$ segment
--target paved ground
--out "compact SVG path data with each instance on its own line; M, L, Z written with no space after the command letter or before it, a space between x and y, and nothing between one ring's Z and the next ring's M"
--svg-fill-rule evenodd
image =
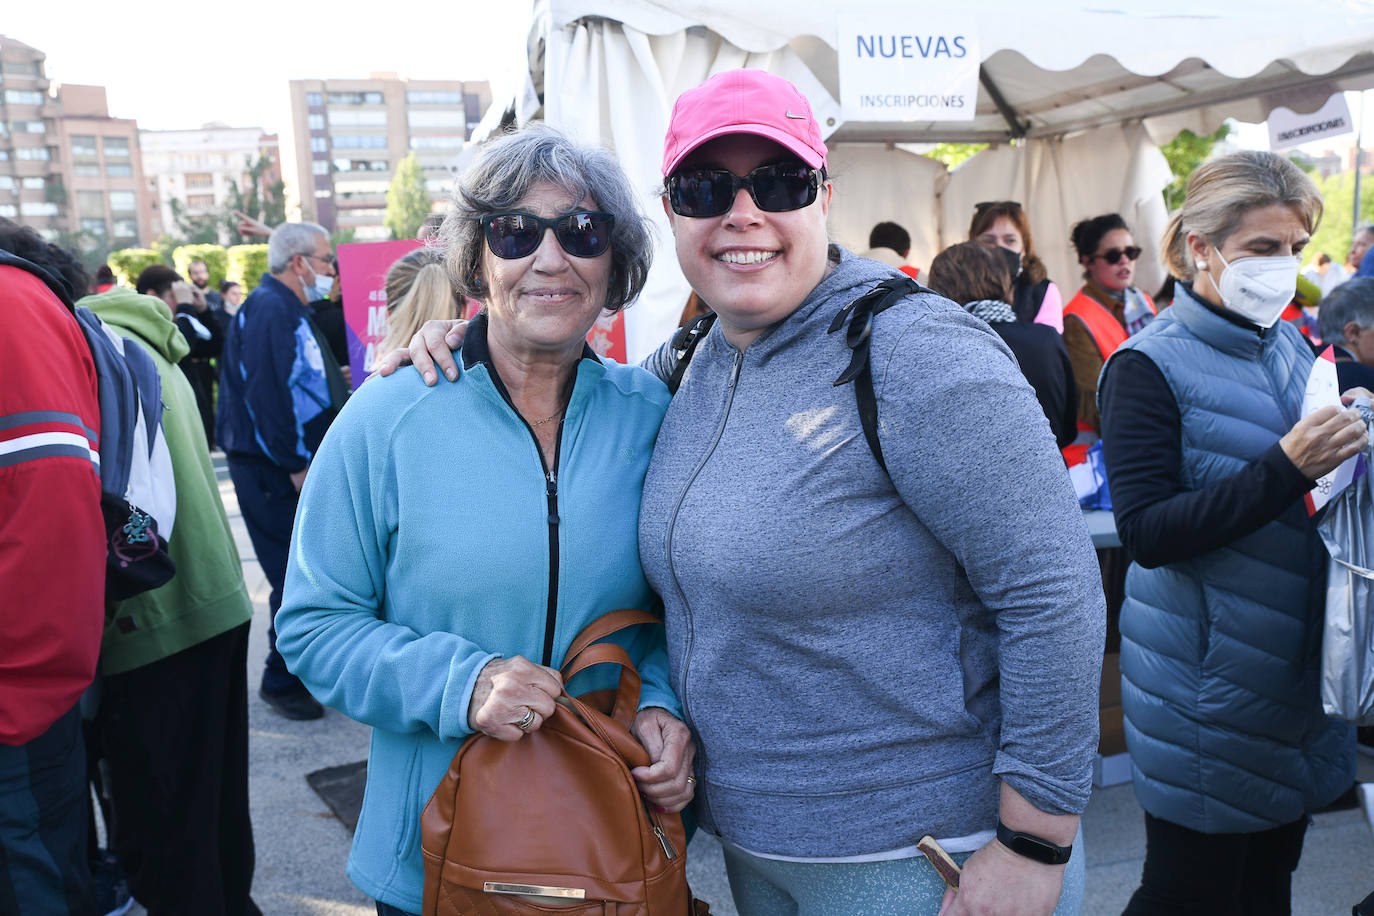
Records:
M343 872L350 841L349 833L305 782L305 774L320 768L365 759L369 729L331 710L321 721L300 723L284 720L269 710L254 693L250 698L251 785L257 854L254 898L267 916L365 916L375 912L370 900L353 887ZM1294 916L1332 916L1345 913L1374 888L1374 837L1363 813L1359 809L1316 816L1295 881ZM1088 872L1084 914L1102 916L1120 913L1138 880L1144 852L1143 820L1129 784L1096 791L1084 820ZM256 607L250 647L250 685L254 692L266 650L268 589L243 528L230 482L221 474L221 492L233 524L248 586ZM710 902L714 913L735 916L725 883L719 848L707 837L698 835L689 852L691 881L696 894ZM1361 779L1374 782L1374 759L1361 760Z

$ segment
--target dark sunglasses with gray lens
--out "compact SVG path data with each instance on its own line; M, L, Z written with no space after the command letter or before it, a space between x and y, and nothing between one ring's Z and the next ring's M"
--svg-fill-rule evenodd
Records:
M718 217L730 210L740 189L746 188L758 209L769 212L784 212L803 208L815 202L824 178L821 169L813 169L800 162L762 165L742 178L727 170L701 168L679 170L667 179L666 190L671 208L678 215L693 218Z

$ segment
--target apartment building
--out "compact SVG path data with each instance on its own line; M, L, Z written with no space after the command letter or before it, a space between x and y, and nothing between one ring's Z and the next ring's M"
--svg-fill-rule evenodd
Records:
M51 83L44 69L45 53L13 39L0 35L0 214L36 229L50 240L85 230L89 239L101 239L114 248L149 242L153 207L144 187L136 121L109 117L104 87Z
M271 164L260 180L265 187L281 179L277 135L265 133L260 127L235 128L219 123L210 123L199 129L152 131L140 131L144 171L150 195L155 196L159 225L154 227L154 234L176 234L175 200L184 215L191 218L222 213L230 203L231 188L246 190L247 172L265 155ZM220 241L226 244L239 242L222 231Z
M458 155L492 99L488 82L405 80L390 72L352 80L294 80L289 83L292 115L292 130L282 138L282 160L290 213L334 231L352 230L358 241L389 238L384 222L386 191L397 164L413 150L424 171L431 199L436 203L446 200L451 192L452 171Z

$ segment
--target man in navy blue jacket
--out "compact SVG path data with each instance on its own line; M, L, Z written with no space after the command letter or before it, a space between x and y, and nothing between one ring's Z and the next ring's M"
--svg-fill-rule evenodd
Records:
M268 242L268 271L232 320L222 354L216 437L225 451L239 506L259 562L271 587L269 603L273 618L279 608L297 499L311 459L348 393L338 365L305 304L326 294L333 281L332 252L327 231L312 223L286 223L273 231ZM275 646L275 626L269 627L269 651L259 693L274 710L290 719L313 719L323 716L323 708L287 669Z

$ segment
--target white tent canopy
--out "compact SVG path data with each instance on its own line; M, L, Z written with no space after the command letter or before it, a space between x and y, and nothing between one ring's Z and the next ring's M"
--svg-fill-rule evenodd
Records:
M1162 0L1115 9L1074 0L968 0L959 11L976 19L982 60L976 116L971 121L903 123L845 121L841 116L836 42L840 14L878 13L898 25L920 20L924 5L896 0L847 0L842 6L765 0L730 5L690 0L537 0L530 37L530 78L520 96L490 112L483 126L489 131L510 107L518 124L538 115L579 140L612 147L644 195L646 210L659 226L661 245L648 289L626 316L628 355L635 360L666 339L689 292L678 271L659 203L661 145L673 99L714 72L735 67L760 67L790 79L808 96L828 141L837 194L831 210L831 236L851 248L865 248L868 228L884 218L903 224L913 235L912 261L923 267L944 246L964 238L974 202L987 199L1020 199L1031 216L1037 250L1068 297L1077 288L1079 272L1066 243L1071 223L1102 212L1121 212L1147 251L1139 275L1144 287L1163 278L1152 257L1165 217L1160 191L1172 177L1157 147L1185 127L1207 133L1228 116L1259 122L1277 105L1312 112L1337 90L1374 87L1374 4L1366 0L1311 0L1300 7L1274 0ZM902 150L897 142L986 141L995 145L949 174L937 163Z

